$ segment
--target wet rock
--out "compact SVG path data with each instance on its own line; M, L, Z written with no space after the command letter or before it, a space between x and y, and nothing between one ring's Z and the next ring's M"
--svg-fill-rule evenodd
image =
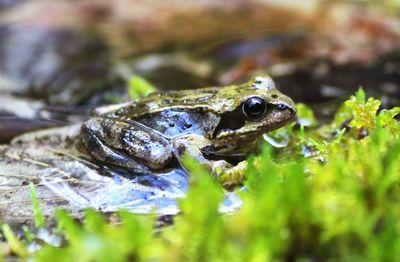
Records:
M65 29L55 29L37 26L33 24L15 23L17 24L0 24L0 93L13 94L43 100L52 104L74 104L85 100L95 92L110 85L113 78L111 71L111 55L110 51L99 38L87 33Z
M63 105L59 106L51 106L47 105L42 102L33 100L28 98L19 98L14 96L4 95L0 95L0 143L6 143L16 136L25 132L47 128L66 125L70 123L82 122L85 118L86 120L88 107L84 106L67 106Z

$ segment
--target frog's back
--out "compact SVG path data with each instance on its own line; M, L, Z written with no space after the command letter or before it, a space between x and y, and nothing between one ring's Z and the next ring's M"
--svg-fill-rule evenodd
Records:
M159 92L153 93L143 98L134 101L128 106L120 109L124 110L119 114L129 117L133 119L138 118L142 115L160 112L160 111L169 110L173 108L184 110L196 109L201 108L210 108L209 101L218 93L218 87L212 87L210 88L205 88L194 90L171 91L163 92Z
M161 111L143 115L134 120L148 127L161 133L166 137L171 138L179 135L191 133L194 134L198 134L207 136L211 134L213 130L218 123L218 119L217 116L210 112L197 111L193 110L185 110L173 108L169 109L165 109Z
M173 137L182 134L189 133L193 133L205 135L210 135L212 131L218 122L218 117L212 110L208 103L211 98L215 96L217 92L217 88L205 88L192 91L194 90L173 91L153 93L144 98L133 101L107 113L107 116L124 121L135 121L140 123L163 134L167 137Z

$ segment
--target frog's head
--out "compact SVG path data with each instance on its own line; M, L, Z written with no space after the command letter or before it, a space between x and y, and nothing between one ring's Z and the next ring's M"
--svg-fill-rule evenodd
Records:
M239 140L251 140L260 134L274 130L283 126L293 119L296 114L296 110L294 102L288 97L277 90L273 81L269 76L259 76L252 79L246 83L241 85L236 85L225 87L217 94L223 102L217 103L220 108L218 109L221 114L221 119L217 127L214 131L214 139L219 140L229 139L234 137Z

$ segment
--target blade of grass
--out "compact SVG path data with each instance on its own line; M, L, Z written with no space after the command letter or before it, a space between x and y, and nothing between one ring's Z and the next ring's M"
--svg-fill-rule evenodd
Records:
M38 228L43 228L46 226L45 223L45 218L39 205L39 201L38 201L36 189L32 182L29 184L31 196L33 212L34 213L35 225Z

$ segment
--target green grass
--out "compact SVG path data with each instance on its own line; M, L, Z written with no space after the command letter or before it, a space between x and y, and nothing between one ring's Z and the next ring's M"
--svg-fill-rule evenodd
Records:
M57 212L58 230L67 239L62 247L55 247L46 244L38 251L29 254L27 248L29 240L19 240L6 224L2 226L3 232L16 255L22 258L30 256L40 261L251 261L394 261L400 251L400 123L392 118L400 112L400 108L377 112L380 102L372 98L366 99L364 92L360 91L344 103L331 123L323 126L312 125L308 128L298 128L292 125L271 134L276 137L284 135L290 138L289 148L279 151L265 144L260 156L252 157L246 173L248 191L240 193L244 207L234 214L220 215L217 210L223 195L221 187L193 161L189 163L192 173L190 190L187 197L180 202L182 213L174 219L174 224L159 231L154 230L156 217L135 215L122 211L117 214L118 223L109 223L101 214L88 209L83 223L76 222L64 211ZM305 120L314 121L312 111L301 105L298 115ZM342 130L342 123L351 118L349 131ZM39 211L35 211L38 226L44 225ZM312 157L305 158L301 156L305 149L312 151Z

